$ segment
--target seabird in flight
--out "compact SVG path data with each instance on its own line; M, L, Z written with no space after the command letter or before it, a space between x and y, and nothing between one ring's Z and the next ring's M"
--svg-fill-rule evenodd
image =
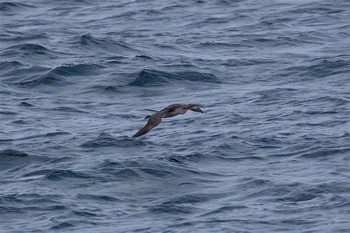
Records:
M173 104L151 115L146 116L145 119L149 118L148 119L148 121L146 125L135 134L131 137L138 137L143 135L147 133L159 124L161 123L163 117L164 118L173 117L177 115L186 113L187 110L192 110L192 111L204 113L200 108L201 107L197 104Z

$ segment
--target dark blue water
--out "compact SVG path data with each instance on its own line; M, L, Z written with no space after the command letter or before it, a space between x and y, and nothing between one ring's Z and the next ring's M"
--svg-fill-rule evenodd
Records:
M30 0L26 1L0 1L0 121L0 232L240 232L350 232L350 4L349 0L263 1L199 1L89 0L77 1ZM130 137L147 123L144 117L173 103L200 103L207 114L192 112L166 120L148 134L136 139Z

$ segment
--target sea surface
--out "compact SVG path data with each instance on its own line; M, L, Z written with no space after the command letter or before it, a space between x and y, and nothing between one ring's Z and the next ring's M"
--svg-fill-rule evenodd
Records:
M260 232L331 233L350 232L350 1L346 0L187 0L59 0L0 1L0 233L37 232L105 233L124 232L168 233L207 232ZM206 114L189 111L184 115L168 118L146 135L136 138L130 137L146 124L144 117L174 103L199 103Z

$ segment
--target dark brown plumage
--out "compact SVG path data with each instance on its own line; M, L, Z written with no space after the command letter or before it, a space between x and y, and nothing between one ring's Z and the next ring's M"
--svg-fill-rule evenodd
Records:
M204 113L201 109L200 109L198 104L173 104L151 115L145 117L146 119L149 118L147 124L135 134L131 137L138 137L143 135L147 133L155 127L161 123L163 116L164 118L176 116L177 115L186 113L187 110L192 110L192 111Z

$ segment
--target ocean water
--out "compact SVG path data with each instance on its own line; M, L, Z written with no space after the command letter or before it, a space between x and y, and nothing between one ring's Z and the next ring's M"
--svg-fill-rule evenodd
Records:
M186 1L102 0L46 0L12 1L0 1L0 232L166 232L170 233L191 232L328 232L337 233L350 231L350 2L346 0L274 0L258 1L192 0ZM174 103L199 103L206 114L193 112L167 119L149 133L136 139L130 137L148 122L143 117Z

